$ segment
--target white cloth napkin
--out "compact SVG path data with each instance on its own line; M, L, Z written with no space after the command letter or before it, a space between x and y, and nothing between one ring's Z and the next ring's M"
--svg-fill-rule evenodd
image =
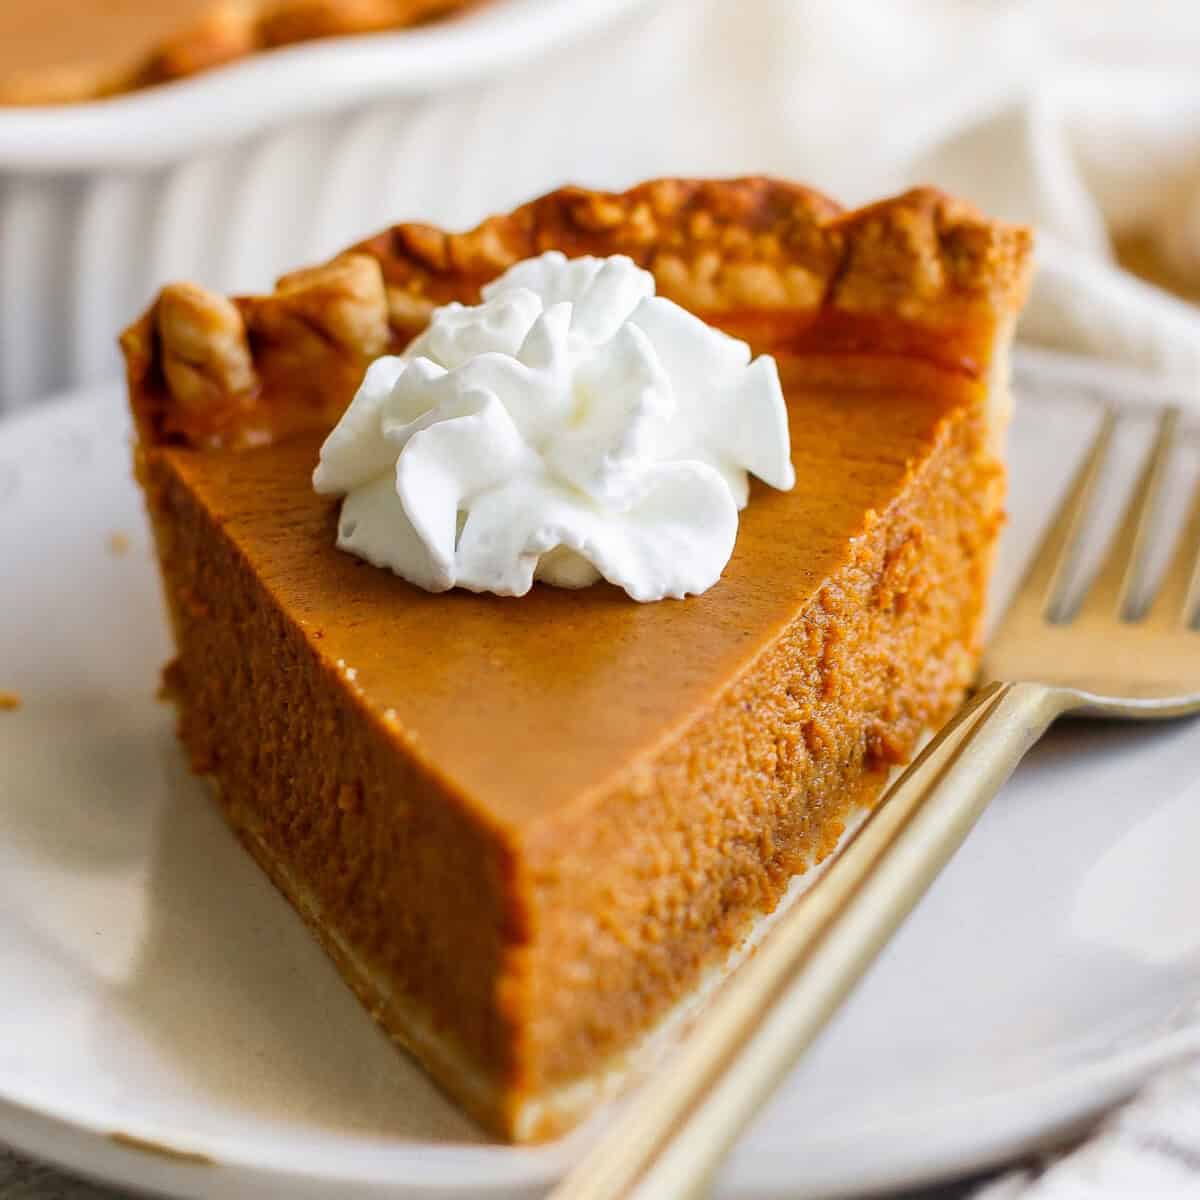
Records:
M1011 1172L976 1192L973 1200L1191 1200L1200 1194L1200 1064L1192 1063L1167 1072L1147 1086L1133 1101L1109 1117L1083 1146L1071 1153L1029 1168Z

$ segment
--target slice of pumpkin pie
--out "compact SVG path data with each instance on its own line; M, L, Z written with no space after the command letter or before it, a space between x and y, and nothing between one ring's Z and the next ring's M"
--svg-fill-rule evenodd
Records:
M1030 275L1030 236L933 190L917 190L852 213L804 187L762 179L650 182L620 195L565 188L462 234L400 224L323 266L282 278L272 295L228 300L189 285L169 286L124 337L139 475L152 519L178 655L166 674L193 769L212 777L229 823L314 932L375 1018L484 1124L511 1140L542 1139L574 1123L636 1063L647 1038L778 902L793 876L833 850L850 817L875 801L890 770L959 705L979 658L984 599L1003 507L1008 344Z

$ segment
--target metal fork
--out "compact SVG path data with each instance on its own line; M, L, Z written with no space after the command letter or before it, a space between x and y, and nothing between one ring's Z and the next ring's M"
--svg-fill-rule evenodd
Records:
M672 1200L697 1194L744 1127L837 1008L944 866L1019 762L1057 717L1072 713L1138 720L1174 717L1200 711L1200 484L1165 580L1143 613L1134 606L1146 569L1148 537L1180 426L1178 410L1163 413L1156 441L1103 563L1076 612L1065 608L1066 586L1077 560L1081 535L1113 437L1116 418L1110 409L986 656L981 678L990 681L926 749L821 879L781 920L721 991L666 1069L647 1084L568 1178L552 1194L551 1200Z

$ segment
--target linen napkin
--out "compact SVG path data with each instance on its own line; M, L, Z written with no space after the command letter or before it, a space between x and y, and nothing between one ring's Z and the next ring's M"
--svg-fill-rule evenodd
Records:
M1200 1194L1200 1064L1194 1062L1169 1070L1146 1086L1133 1101L1110 1116L1080 1149L1034 1166L1011 1172L976 1192L973 1200L1189 1200Z

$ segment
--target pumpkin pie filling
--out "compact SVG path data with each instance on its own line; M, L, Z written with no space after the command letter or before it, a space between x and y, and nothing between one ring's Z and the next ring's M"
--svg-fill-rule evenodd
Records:
M849 820L876 799L890 770L958 705L978 661L985 591L1003 506L1004 355L1028 276L1029 237L928 190L848 215L807 189L757 179L712 183L660 181L617 196L565 189L461 236L401 225L323 267L285 278L272 296L228 301L185 285L168 288L123 339L138 437L137 465L154 525L178 654L167 675L194 768L214 778L229 822L304 917L380 1024L490 1128L517 1141L546 1137L574 1123L638 1058L637 1047L778 902L793 876L832 851ZM787 400L796 486L784 493L756 484L723 579L689 600L639 605L606 584L570 592L538 585L521 599L463 593L428 594L335 548L336 503L311 490L316 452L373 357L406 344L438 302L477 300L479 286L516 261L553 247L572 255L627 253L655 273L659 291L777 358Z
M102 0L39 0L38 4L12 0L0 7L0 105L71 103L99 98L185 77L265 49L316 38L396 29L464 7L471 0Z

